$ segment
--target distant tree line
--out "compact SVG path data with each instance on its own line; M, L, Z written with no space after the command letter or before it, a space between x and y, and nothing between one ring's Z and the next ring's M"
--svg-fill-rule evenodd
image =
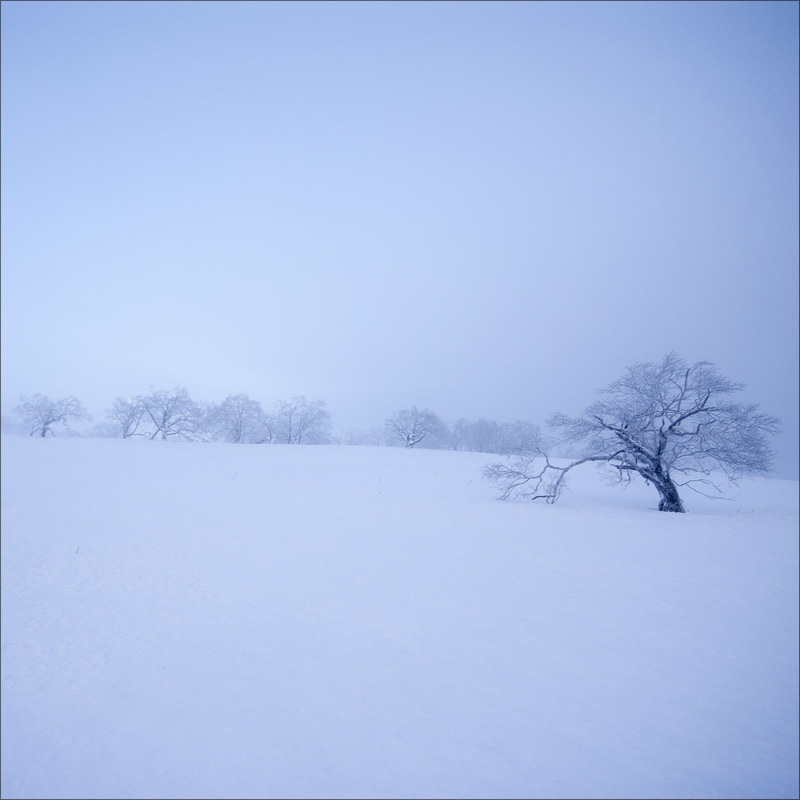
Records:
M266 413L260 403L245 394L230 395L221 403L200 403L193 401L185 387L178 387L170 391L152 389L149 394L126 398L118 397L106 412L108 420L95 430L97 435L125 438L137 437L150 439L219 442L243 444L278 443L291 444L322 444L331 442L332 422L323 400L308 401L302 396L277 401L273 413Z
M503 454L511 454L529 450L540 443L540 431L538 426L526 421L519 421L512 423L502 423L482 418L473 421L463 418L448 424L430 410L414 407L399 410L386 419L384 428L385 438L384 443L396 446Z
M331 418L323 400L308 401L302 396L277 401L271 414L245 394L229 395L221 404L197 404L182 386L169 391L151 389L148 394L116 399L106 413L107 421L94 428L94 436L259 444L263 443L377 445L483 452L508 456L507 461L486 465L482 475L500 489L502 499L518 496L554 502L561 496L570 470L590 462L605 468L616 481L626 483L638 476L659 493L658 510L681 513L685 510L680 491L685 487L710 497L723 497L724 491L716 482L720 474L734 486L744 475L767 475L774 457L767 440L781 428L777 419L760 412L757 405L734 403L729 398L744 386L722 376L714 365L705 361L690 364L671 352L658 363L637 363L601 392L602 398L588 407L581 417L554 414L547 423L552 432L549 442L542 439L538 426L522 421L503 423L482 419L472 421L462 418L448 424L427 408L399 409L386 418L383 427L333 436ZM47 437L59 425L71 434L70 423L92 419L75 396L54 400L40 394L22 398L13 411L14 419L2 419L4 433L22 424L31 436ZM554 449L573 451L569 464L553 461Z
M105 413L106 420L95 426L89 435L114 438L138 438L154 440L222 442L242 444L317 444L376 445L507 454L528 451L539 444L539 427L529 422L500 423L482 418L475 420L459 419L449 424L428 409L415 406L393 412L381 426L334 435L331 417L323 400L308 401L303 395L277 401L271 412L265 411L260 403L245 394L230 395L221 403L194 402L185 386L169 390L155 390L132 397L117 397ZM90 421L91 417L76 397L54 400L40 394L20 398L11 419L4 419L4 431L26 432L32 436L54 436L56 429L74 435L69 423Z

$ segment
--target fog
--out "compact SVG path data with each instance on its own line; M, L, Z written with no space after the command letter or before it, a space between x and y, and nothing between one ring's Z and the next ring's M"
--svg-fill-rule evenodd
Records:
M336 430L377 426L393 411L416 403L451 421L459 417L542 422L553 412L578 413L631 363L658 360L672 350L689 361L708 360L747 387L740 398L783 420L784 431L775 441L777 475L798 476L798 150L798 5L793 3L63 3L2 4L2 410L7 415L22 394L76 395L100 422L115 397L185 385L195 400L216 401L243 391L269 409L276 400L300 394L327 402Z

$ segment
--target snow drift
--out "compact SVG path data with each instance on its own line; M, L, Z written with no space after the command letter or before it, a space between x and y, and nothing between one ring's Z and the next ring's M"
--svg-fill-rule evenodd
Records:
M798 482L751 479L733 502L686 495L687 515L657 513L653 489L635 484L624 491L606 487L591 469L575 475L569 492L555 506L498 502L479 474L487 455L363 447L240 446L69 438L48 440L8 437L2 440L2 792L3 798L348 797L798 797Z

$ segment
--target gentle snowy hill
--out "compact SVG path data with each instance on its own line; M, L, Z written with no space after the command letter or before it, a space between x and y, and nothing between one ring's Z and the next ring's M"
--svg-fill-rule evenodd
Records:
M606 797L789 798L798 796L798 482L749 480L733 502L686 495L687 515L657 513L655 491L642 484L609 489L590 467L574 476L571 490L554 506L498 501L479 475L487 455L361 447L242 446L67 438L44 440L6 436L2 448L2 798L493 797Z

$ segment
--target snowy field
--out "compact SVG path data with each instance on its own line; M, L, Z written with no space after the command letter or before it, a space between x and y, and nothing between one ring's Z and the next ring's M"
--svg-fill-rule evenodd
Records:
M747 481L735 501L713 501L686 493L686 515L658 513L652 487L607 488L591 466L574 474L570 489L555 506L496 501L494 488L480 481L480 468L494 457L481 454L360 447L235 446L76 438L40 439L4 437L2 449L2 798L19 798L504 797L534 798L798 798L798 482L760 479Z

